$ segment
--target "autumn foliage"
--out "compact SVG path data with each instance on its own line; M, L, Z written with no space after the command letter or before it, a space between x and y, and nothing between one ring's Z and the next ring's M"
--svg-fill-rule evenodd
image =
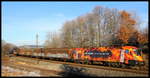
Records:
M135 31L134 27L136 23L135 20L130 17L130 14L125 11L121 11L120 13L121 19L120 28L118 34L119 39L121 39L124 43L128 43L128 41L129 39L136 30Z
M137 31L139 30L135 27L137 26L136 23L137 23L135 19L131 18L131 14L129 14L129 13L125 11L121 11L120 14L121 18L120 16L121 19L120 26L119 32L118 30L118 35L119 39L120 39L125 43L123 44L133 43L131 42L136 42L142 44L143 44L148 42L148 38L146 38L147 36L143 34L141 33L143 32Z

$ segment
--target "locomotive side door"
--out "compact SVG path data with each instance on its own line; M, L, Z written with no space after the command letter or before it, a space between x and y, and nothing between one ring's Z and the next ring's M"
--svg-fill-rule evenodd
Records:
M78 59L78 52L76 50L76 59Z
M121 50L120 57L120 62L122 62L123 64L124 60L124 54L125 50Z

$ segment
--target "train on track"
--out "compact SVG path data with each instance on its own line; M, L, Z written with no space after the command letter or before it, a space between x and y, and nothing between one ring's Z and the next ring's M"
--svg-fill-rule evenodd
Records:
M32 57L42 58L55 59L65 61L70 61L79 63L84 64L91 64L98 63L104 65L116 67L131 66L142 66L144 65L144 61L142 55L142 50L134 46L123 46L121 47L108 47L90 48L74 48L70 49L60 48L17 48L13 50L13 54L21 56L25 56Z

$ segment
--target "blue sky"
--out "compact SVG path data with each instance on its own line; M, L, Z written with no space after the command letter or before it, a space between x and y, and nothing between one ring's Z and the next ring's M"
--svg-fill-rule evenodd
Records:
M91 12L94 7L98 5L110 8L116 8L119 10L125 10L131 12L135 12L142 22L143 22L142 27L148 26L148 2L137 2L107 2L82 2L53 2L39 2L41 1L33 2L22 2L24 1L18 2L4 2L3 0L2 5L2 39L8 42L12 43L16 45L34 45L35 43L35 35L38 34L39 34L39 44L43 44L46 38L46 34L49 32L59 32L63 24L66 20L70 20L75 18L78 16L86 14L87 12Z

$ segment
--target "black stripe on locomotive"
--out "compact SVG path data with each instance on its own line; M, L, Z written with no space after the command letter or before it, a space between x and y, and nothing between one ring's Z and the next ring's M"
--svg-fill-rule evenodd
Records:
M102 52L103 51L92 50L94 51L91 50L89 51L84 52L84 55L87 56L88 55L93 58L97 58L101 57L102 58L106 58L112 56L112 52L109 50Z

